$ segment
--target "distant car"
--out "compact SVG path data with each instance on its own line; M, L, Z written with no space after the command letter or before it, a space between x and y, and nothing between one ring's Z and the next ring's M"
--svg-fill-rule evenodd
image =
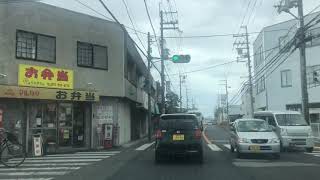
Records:
M242 154L247 153L272 154L275 158L280 159L280 140L277 135L268 124L266 121L258 119L237 119L231 127L231 134L230 138L231 152L234 152L236 149L237 157L242 157Z
M202 136L202 130L199 122L196 116L192 114L166 114L160 116L159 126L156 132L155 158L155 161L158 162L162 160L166 156L173 156L177 155L190 156L195 157L198 162L202 163L203 159Z

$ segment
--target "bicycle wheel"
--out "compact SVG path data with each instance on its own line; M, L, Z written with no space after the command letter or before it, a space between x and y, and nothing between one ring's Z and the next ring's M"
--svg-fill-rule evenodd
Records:
M22 164L24 161L26 157L26 155L22 145L18 143L13 143L9 141L7 141L3 146L3 147L1 150L1 161L5 166L10 167L16 167Z

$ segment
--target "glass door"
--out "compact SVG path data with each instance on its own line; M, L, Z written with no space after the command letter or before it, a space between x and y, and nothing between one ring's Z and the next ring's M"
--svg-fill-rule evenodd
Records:
M59 145L62 146L72 146L73 138L72 133L73 135L73 119L72 104L70 103L60 103L59 106L58 113L58 117L59 135Z
M73 145L77 147L81 147L84 146L85 134L85 104L83 103L75 103L74 106L74 114L73 135Z

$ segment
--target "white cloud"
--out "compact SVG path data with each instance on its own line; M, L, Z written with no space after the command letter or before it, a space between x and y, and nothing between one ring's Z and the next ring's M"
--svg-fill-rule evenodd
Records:
M236 0L232 1L228 0L175 0L179 14L179 25L185 36L192 35L201 35L220 34L237 33L243 16L249 1L247 0ZM166 63L168 67L168 74L175 74L180 71L185 72L236 59L236 54L232 49L234 38L230 37L200 38L198 39L183 39L180 48L176 46L180 44L176 39L167 39L168 46L173 53L178 53L179 49L183 53L187 53L191 55L192 59L190 64L182 65L174 65L170 62ZM190 97L194 97L199 108L207 115L212 115L214 107L216 103L216 95L219 91L223 93L223 88L219 85L219 80L227 78L231 87L230 92L232 94L236 93L241 84L244 79L239 77L247 75L246 64L233 64L227 66L214 68L210 70L188 74L188 85L191 89L191 93ZM252 14L248 26L249 32L260 31L263 27L286 20L291 19L290 15L283 13L279 15L273 5L277 4L278 0L258 0L253 10L253 0L247 14ZM145 32L152 32L144 7L143 0L126 0L128 4L131 14L135 21L137 28ZM131 26L129 19L121 0L105 0L106 5L111 9L120 22L126 25ZM58 6L94 15L98 15L90 10L73 0L66 1L56 0L50 0L50 3ZM152 20L157 34L159 34L159 11L158 9L160 0L147 0ZM82 2L89 5L98 11L110 17L102 7L98 1L86 0L79 0ZM305 13L310 12L315 6L320 4L319 0L304 1ZM178 76L172 76L171 79L176 88L178 83ZM178 33L166 32L165 36L176 36ZM136 36L129 30L133 39L138 42ZM250 35L251 44L254 40L256 35ZM146 36L140 35L142 41L146 42ZM153 47L154 55L158 56L157 49ZM245 18L245 23L249 21ZM294 9L292 12L297 13Z

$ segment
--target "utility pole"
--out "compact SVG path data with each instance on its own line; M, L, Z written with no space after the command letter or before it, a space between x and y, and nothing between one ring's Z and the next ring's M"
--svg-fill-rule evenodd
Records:
M188 112L189 108L189 102L188 91L188 87L186 87L186 109Z
M250 107L250 114L249 114L251 118L253 118L254 110L254 103L253 90L252 73L251 58L250 53L249 40L249 36L247 26L241 26L241 28L245 29L245 34L238 35L234 35L234 37L243 37L245 38L245 42L234 43L234 45L240 46L247 45L244 47L237 47L237 48L239 55L242 55L241 58L247 58L247 62L249 79L249 93L250 101L249 99ZM245 55L241 54L243 49L247 50Z
M182 111L182 76L179 72L179 81L180 93L180 97L179 95L180 99L180 114Z
M161 9L160 14L160 45L160 49L161 67L161 113L164 114L165 114L165 86L164 81L165 83L164 66L164 48L163 27L163 12Z
M301 82L302 102L302 114L303 114L306 121L310 124L309 111L309 102L308 95L307 82L306 63L306 50L305 37L304 22L303 5L302 0L298 0L298 15L300 24L299 31L299 41L300 45L299 49L300 53L300 66Z
M182 112L182 84L186 82L185 81L186 75L181 75L179 72L179 80L180 94L180 112Z
M309 109L309 105L307 81L306 64L306 54L305 33L304 17L303 8L303 4L302 0L282 0L278 6L274 6L278 8L278 12L281 13L282 11L286 12L290 14L299 21L298 37L298 41L300 56L300 73L301 77L300 78L301 84L301 88L302 114L303 114L306 121L310 124ZM290 9L297 6L298 10L298 17L292 13L291 14Z
M226 119L228 119L229 115L229 110L228 95L228 88L230 88L228 85L228 80L227 79L225 80L220 80L224 82L224 84L219 84L225 86L225 91L226 95L225 99L226 103Z
M148 140L151 141L151 133L152 127L151 129L152 124L151 119L151 63L152 59L151 52L151 37L149 31L148 33L148 47L147 52L148 68Z
M161 94L161 107L162 111L161 111L164 115L165 111L165 69L164 60L167 59L165 55L164 42L164 30L177 30L176 24L178 24L178 23L177 19L176 21L164 22L163 14L169 14L178 13L176 12L162 12L164 11L160 10L160 48L161 66L161 85L162 89ZM164 25L168 26L171 25L171 27L164 27Z

